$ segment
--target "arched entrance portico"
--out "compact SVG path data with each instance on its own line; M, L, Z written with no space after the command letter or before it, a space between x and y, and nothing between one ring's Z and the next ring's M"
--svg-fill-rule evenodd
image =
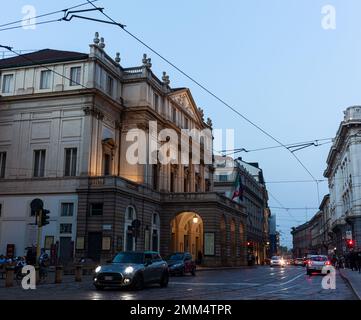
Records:
M202 218L197 213L193 212L182 212L174 217L171 222L171 250L174 252L190 252L195 260L197 259L199 251L203 254L203 230L204 232L203 222Z

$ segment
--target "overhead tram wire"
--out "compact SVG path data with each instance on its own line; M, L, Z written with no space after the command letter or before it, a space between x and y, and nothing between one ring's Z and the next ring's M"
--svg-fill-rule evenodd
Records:
M55 11L38 15L38 16L28 18L30 19L25 19L17 20L12 22L8 22L0 25L0 28L6 27L15 24L20 23L27 20L31 20L45 17L60 13L64 13L70 10L85 6L89 4L89 1L82 3L68 8ZM0 29L0 31L6 30L15 29L15 28L8 28L4 29ZM100 0L92 0L91 3L99 1ZM16 28L21 28L24 26L17 26ZM41 23L36 23L39 24ZM35 25L37 24L32 24Z
M252 149L249 150L244 148L238 148L218 151L218 153L225 154L222 156L227 156L235 153L246 152L246 153L267 150L272 149L281 148L284 146L270 146L272 147L267 147ZM331 143L333 138L326 138L324 139L317 139L310 141L301 142L289 144L286 145L287 148L291 148L301 144L309 144L313 144L313 146L320 146ZM321 141L326 141L328 142L321 143L317 143Z
M226 102L208 89L196 80L178 67L155 50L152 48L139 38L127 30L125 29L125 25L118 23L108 15L104 11L99 8L95 6L93 2L98 0L93 1L87 0L87 3L80 4L66 9L60 10L39 16L45 17L44 16L62 12L66 13L68 10L88 4L92 6L97 9L114 24L118 26L122 29L128 34L159 57L201 88L213 97L242 118L247 122L256 128L264 134L276 142L282 147L289 151L293 156L299 163L307 172L317 184L318 197L319 199L319 193L318 182L312 174L298 157L289 148L276 138L258 125L249 119ZM35 23L38 24L43 24L48 23L57 22L61 20L66 20L63 18L61 19L57 19ZM23 21L24 20L20 20L12 23L8 23L1 26L9 25ZM9 28L0 29L0 31L8 30ZM19 26L10 28L19 28L24 26ZM54 72L56 71L50 70Z
M57 22L61 22L62 21L61 17L60 19L55 19L49 20L38 22L32 24L28 24L26 25L27 27L40 25L53 23ZM12 26L14 27L9 27L1 29L0 30L1 31L11 30L16 29L22 28L25 26Z
M283 204L269 191L267 191L270 196L283 208L285 209L287 213L295 222L299 223L300 221L295 218ZM272 209L272 207L268 207L271 209Z
M148 49L168 64L202 89L214 98L231 110L238 115L247 122L256 128L264 134L273 140L292 154L292 155L310 176L315 182L317 187L318 203L320 199L319 192L319 188L317 180L310 171L303 163L296 154L287 148L283 143L254 122L245 116L217 95L208 89L203 85L174 64L169 60L163 56L157 51L148 45L142 40L138 37L133 34L125 28L126 26L121 24L117 22L102 10L101 9L101 13L110 20L113 24L118 26L125 32ZM95 8L98 8L89 0L86 1Z

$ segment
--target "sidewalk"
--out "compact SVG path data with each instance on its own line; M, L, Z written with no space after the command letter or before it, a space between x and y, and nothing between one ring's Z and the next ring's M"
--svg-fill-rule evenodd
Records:
M351 271L351 269L340 269L339 272L342 278L347 282L348 282L358 299L361 300L361 274L356 271Z

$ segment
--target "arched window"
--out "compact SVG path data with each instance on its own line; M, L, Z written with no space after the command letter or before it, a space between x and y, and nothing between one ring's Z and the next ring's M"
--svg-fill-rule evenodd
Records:
M151 238L152 250L155 251L159 251L160 241L160 221L159 214L157 213L153 213L152 220L152 240Z
M125 213L124 230L124 251L134 251L136 250L135 245L135 241L132 230L132 223L136 218L136 211L134 207L129 205L126 209Z

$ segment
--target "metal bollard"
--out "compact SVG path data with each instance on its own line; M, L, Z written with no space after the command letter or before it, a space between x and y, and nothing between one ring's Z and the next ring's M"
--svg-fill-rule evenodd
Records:
M14 274L14 267L10 266L7 266L5 270L6 270L6 276L5 283L5 287L11 287L13 286Z
M76 265L75 274L75 281L77 282L81 282L82 280L82 266L80 265Z
M59 265L60 266L56 266L55 271L55 283L60 283L62 282L63 272L63 266Z

